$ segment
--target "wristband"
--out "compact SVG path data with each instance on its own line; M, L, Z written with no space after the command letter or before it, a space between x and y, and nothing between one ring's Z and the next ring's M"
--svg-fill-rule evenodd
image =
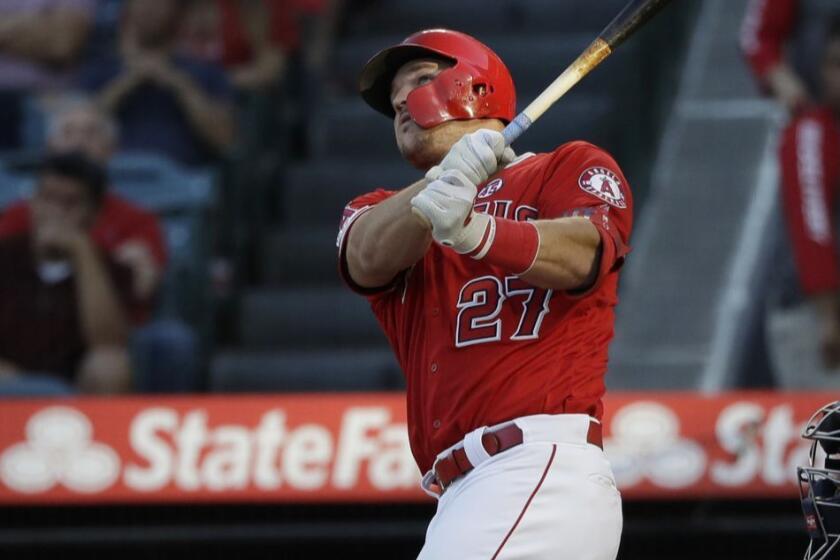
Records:
M507 219L490 217L480 243L469 255L476 260L481 260L489 264L519 275L523 274L530 270L536 260L539 251L540 243L539 233L536 225L530 222L521 222Z

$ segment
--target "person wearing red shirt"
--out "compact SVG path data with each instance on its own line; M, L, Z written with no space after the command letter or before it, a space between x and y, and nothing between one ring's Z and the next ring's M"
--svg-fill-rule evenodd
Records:
M814 85L818 71L814 62L821 45L826 22L840 11L835 0L750 0L743 20L740 37L741 49L754 75L763 89L774 97L793 113L805 108L812 102L813 97L808 85Z
M90 233L95 243L103 250L132 271L134 294L142 300L150 300L156 293L166 265L167 255L159 219L152 213L143 209L112 192L106 192ZM47 140L49 152L58 153L79 150L102 165L106 165L113 153L116 145L116 128L113 122L92 104L80 101L57 111L50 119ZM31 214L29 201L22 201L9 207L0 216L0 238L26 232L31 228ZM147 319L149 310L144 310L141 315L133 318L135 322L142 323Z
M202 0L192 3L182 30L182 48L194 56L222 64L228 69L232 83L241 91L260 91L275 85L285 77L291 58L303 49L307 62L317 67L323 64L330 49L341 4L340 0L287 0L283 2L264 0L243 2L239 0ZM311 19L315 24L306 48L302 49L303 20Z
M32 202L32 229L0 240L0 265L4 273L0 279L0 395L19 394L32 389L29 383L34 377L40 386L44 379L61 380L83 392L100 393L121 393L131 389L131 377L128 350L129 321L135 307L149 305L132 295L130 272L97 247L89 232L106 187L105 170L79 153L52 155L43 166Z
M608 344L613 335L618 272L629 249L633 203L629 184L615 160L604 150L582 141L565 143L550 153L514 155L499 132L514 118L515 92L510 74L498 56L474 38L448 29L417 33L372 58L361 75L361 95L374 108L393 119L396 141L403 157L426 176L403 190L376 190L352 200L344 210L338 238L340 272L348 286L367 298L407 378L408 429L412 452L423 475L423 489L439 498L437 512L430 524L419 559L615 559L622 525L620 496L600 444Z
M821 82L822 104L808 108L791 121L783 133L780 149L782 183L782 200L788 231L801 288L812 304L818 318L819 336L811 338L820 342L823 367L840 372L840 275L840 257L838 253L836 212L840 185L840 19L836 19L830 29L822 60ZM837 387L840 376L823 376L824 382Z
M131 336L135 389L141 391L177 391L192 390L197 386L198 366L198 343L196 335L185 323L173 318L152 320L152 304L159 291L166 268L168 255L160 220L156 215L126 200L115 193L105 191L89 233L93 243L110 258L130 272L130 286L137 301L146 303L130 307L133 330ZM56 110L49 120L47 142L49 151L55 153L81 151L98 163L106 166L117 146L116 124L93 104L83 100L74 100ZM31 202L23 201L11 206L0 215L0 239L27 233L32 229Z

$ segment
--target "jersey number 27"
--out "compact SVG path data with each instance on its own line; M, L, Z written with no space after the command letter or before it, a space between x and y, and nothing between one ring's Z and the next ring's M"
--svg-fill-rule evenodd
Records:
M458 310L455 340L457 348L501 340L503 327L500 315L506 300L515 298L521 301L519 321L511 340L528 340L538 338L542 322L549 309L549 303L554 291L531 286L516 276L508 276L502 280L494 276L482 276L467 282L461 289L457 305Z

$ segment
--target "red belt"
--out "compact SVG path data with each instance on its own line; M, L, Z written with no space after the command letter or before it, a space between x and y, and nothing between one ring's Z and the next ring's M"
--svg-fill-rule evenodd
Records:
M458 478L470 472L474 467L469 460L464 447L460 446L442 458L438 459L433 467L436 480L442 491ZM481 439L482 445L490 457L524 443L523 431L516 424L511 424L505 427L494 430L486 430ZM586 441L602 449L602 425L593 421L589 425Z

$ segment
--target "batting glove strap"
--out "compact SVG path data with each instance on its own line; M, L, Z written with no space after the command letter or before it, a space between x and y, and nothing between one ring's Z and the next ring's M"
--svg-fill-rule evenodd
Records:
M476 216L486 219L484 227L479 241L468 254L473 258L501 268L506 271L519 275L527 273L533 266L537 259L540 246L540 236L536 225L530 222L519 222L511 220L483 215L475 215L471 223L476 221Z

